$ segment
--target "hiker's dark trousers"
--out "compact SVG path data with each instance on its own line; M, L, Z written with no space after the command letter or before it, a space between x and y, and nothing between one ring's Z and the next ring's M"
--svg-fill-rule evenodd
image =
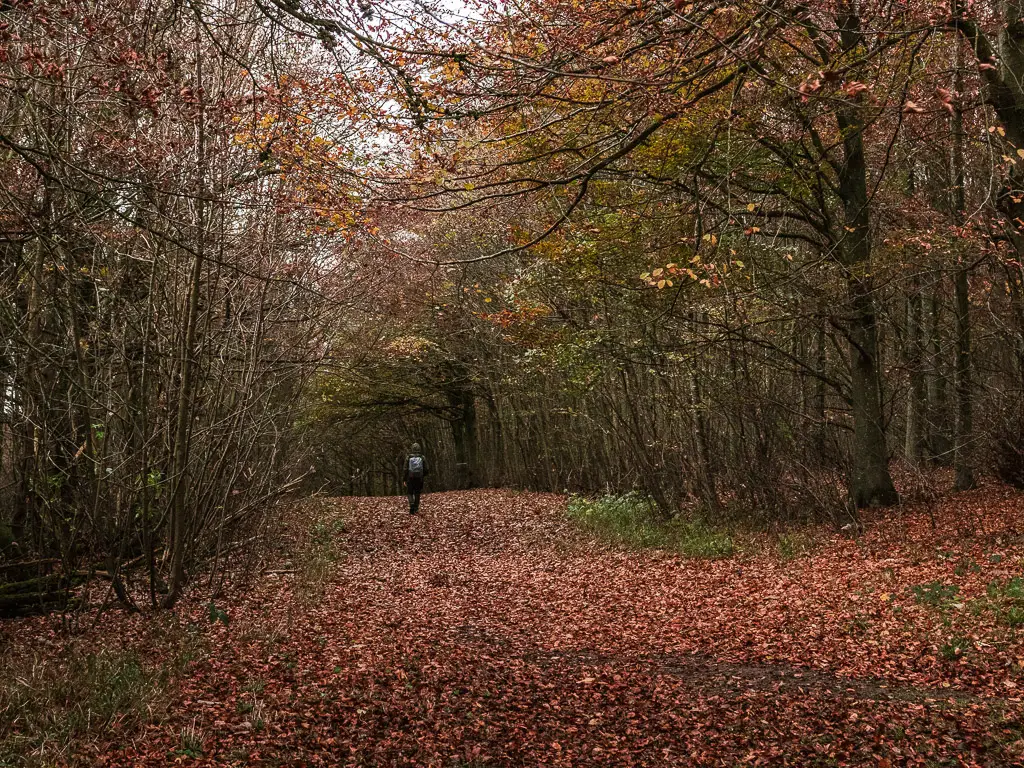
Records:
M423 487L423 478L409 478L406 482L410 507L409 510L411 514L418 511L420 501L420 497Z

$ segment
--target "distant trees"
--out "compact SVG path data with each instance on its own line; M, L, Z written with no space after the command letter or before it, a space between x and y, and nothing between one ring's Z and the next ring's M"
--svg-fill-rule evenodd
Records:
M406 184L380 184L396 203L471 231L482 221L504 239L394 241L394 248L436 262L462 262L475 281L481 259L496 259L495 275L530 275L509 291L498 277L479 285L494 301L465 315L496 331L473 358L475 396L489 407L478 425L479 443L502 453L503 479L541 487L644 486L671 512L682 495L693 494L712 507L727 499L786 514L823 506L845 516L841 502L826 497L835 473L845 477L853 506L889 505L897 501L889 467L895 455L956 465L957 487L969 487L981 459L1000 467L1024 438L1014 431L1021 395L1021 343L1018 166L1024 149L1013 131L1019 8L1014 3L700 2L485 3L465 22L439 8L411 19L390 3L374 6L372 22L349 21L382 59L378 85L409 108L400 135L410 149ZM525 435L534 451L508 462L515 435ZM531 419L501 420L502 400ZM582 388L572 387L581 358L589 369ZM439 301L433 292L423 298L425 318ZM542 407L532 404L531 387L543 387ZM1000 423L999 445L985 438Z

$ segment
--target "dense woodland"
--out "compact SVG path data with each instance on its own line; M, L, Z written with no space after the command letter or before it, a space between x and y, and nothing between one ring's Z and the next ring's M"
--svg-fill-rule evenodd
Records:
M940 0L739 0L479 0L461 5L431 0L132 0L8 0L0 4L0 398L0 613L34 606L99 572L126 606L173 605L200 571L211 580L261 536L277 502L311 491L367 495L399 492L399 457L414 439L424 444L433 466L432 488L502 487L591 493L638 490L654 499L662 515L718 520L856 522L859 509L898 503L892 472L951 465L959 490L986 476L1024 485L1024 2Z

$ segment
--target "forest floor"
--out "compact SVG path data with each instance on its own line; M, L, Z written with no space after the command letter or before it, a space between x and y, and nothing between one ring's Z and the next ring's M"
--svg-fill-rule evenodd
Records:
M179 667L159 706L136 723L114 718L102 736L77 740L68 760L97 765L304 765L415 766L556 765L596 766L743 765L1024 765L1024 494L990 485L939 500L934 530L923 507L880 512L856 540L823 530L802 534L799 552L772 536L753 537L730 559L695 560L656 550L623 551L595 539L567 520L564 497L497 490L425 495L420 516L408 516L401 498L333 499L307 503L291 524L293 553L247 586L234 585L212 605L197 601L162 619L111 612L79 633L80 644L130 650L147 666L177 653ZM64 643L48 618L13 621L0 628L10 658Z

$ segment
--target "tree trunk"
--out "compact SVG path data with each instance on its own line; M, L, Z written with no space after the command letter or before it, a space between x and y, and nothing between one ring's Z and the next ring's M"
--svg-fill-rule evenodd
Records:
M471 390L462 387L445 392L454 414L450 421L456 462L456 486L460 489L468 489L477 487L477 460L478 456L477 443L475 396Z
M825 325L823 321L818 327L816 334L815 349L815 369L818 374L813 384L814 388L812 417L814 422L814 440L816 452L819 461L824 460L827 441L827 424L825 407L826 399L826 391L827 357Z
M878 362L877 328L871 265L870 207L863 137L864 123L860 107L854 104L837 112L837 118L844 145L844 158L839 170L839 192L843 205L845 232L841 242L841 257L846 276L850 312L847 331L851 361L851 399L854 427L854 460L850 480L851 497L857 507L890 506L899 500L889 472ZM859 46L861 41L860 20L854 12L848 12L839 18L843 46L849 51Z
M946 428L947 416L946 412L947 400L946 377L944 371L941 316L942 312L942 302L939 288L940 278L928 299L927 334L929 369L926 386L927 394L927 441L929 458L939 465L948 466L950 462L950 443Z
M695 367L691 367L689 374L689 383L691 406L694 412L695 428L694 433L701 471L699 484L700 494L709 513L716 514L719 510L719 505L713 459L712 459L698 372Z
M927 391L924 370L923 340L924 336L922 302L919 279L915 276L907 302L907 328L906 343L910 385L907 400L907 408L904 451L907 461L916 466L924 457L924 432L923 425Z
M956 398L955 441L954 446L955 490L968 490L976 485L970 456L973 436L973 406L969 303L969 283L968 266L963 253L958 253L958 261L954 273L954 301L956 324L955 388ZM954 92L955 103L952 118L953 149L952 153L953 189L953 221L959 227L964 227L966 212L966 205L964 157L964 124L962 106L964 82L961 60L961 49L957 44L955 57Z

